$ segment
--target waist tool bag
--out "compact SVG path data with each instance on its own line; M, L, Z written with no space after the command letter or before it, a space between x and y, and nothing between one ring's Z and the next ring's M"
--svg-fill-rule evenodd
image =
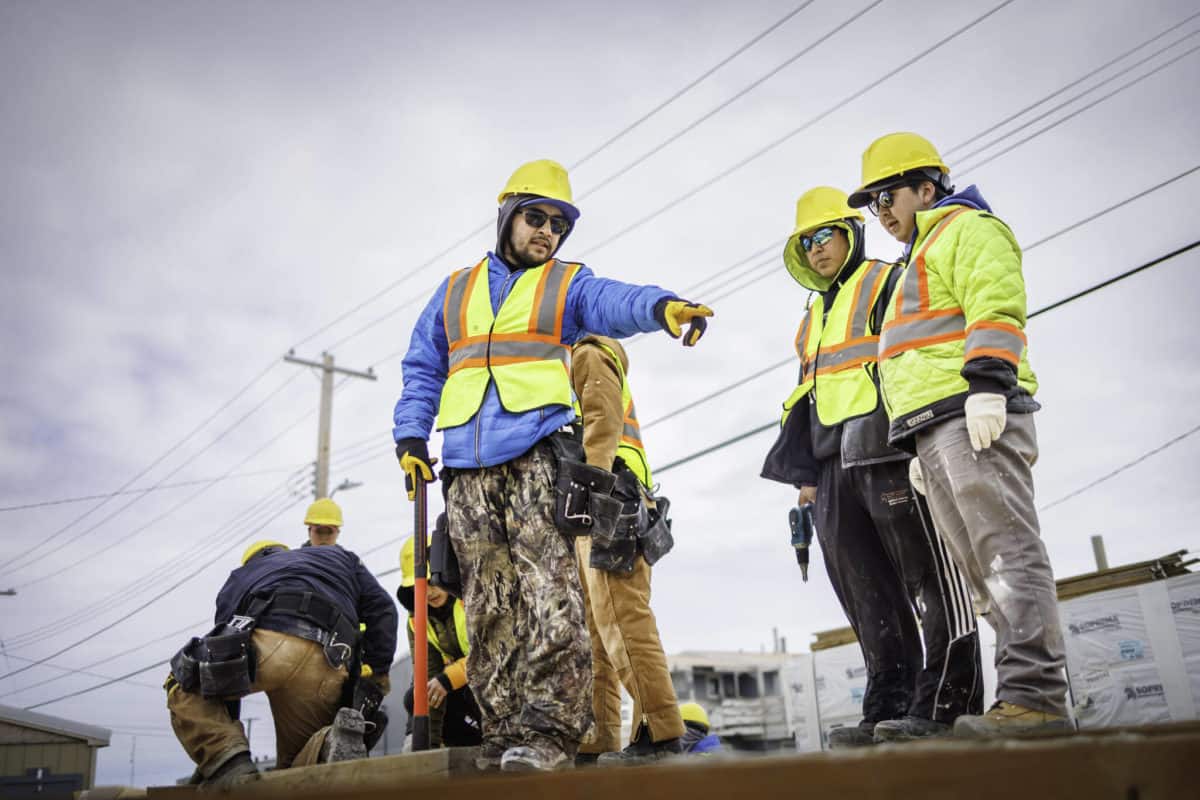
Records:
M447 514L443 512L439 516L435 524L429 556L429 578L431 583L456 597L462 597L461 574L458 560L449 535Z
M256 655L251 640L255 619L248 617L237 616L230 622L219 625L203 637L193 637L171 660L171 671L184 691L198 693L205 698L227 700L240 698L250 693L256 670Z
M613 473L584 463L582 444L573 437L554 435L549 439L557 461L555 523L562 534L572 536L588 535L604 537L612 535L621 513L622 501L612 496L617 477Z

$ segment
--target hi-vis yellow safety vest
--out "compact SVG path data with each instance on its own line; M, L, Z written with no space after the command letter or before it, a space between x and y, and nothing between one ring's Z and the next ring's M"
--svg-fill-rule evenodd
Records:
M626 465L647 489L653 489L652 476L640 434L640 429L636 416L631 390L618 354L606 345L596 342L611 356L621 378L623 419L623 429L616 455L620 456Z
M826 426L833 426L846 420L873 412L878 404L878 393L873 376L877 361L878 336L870 330L871 312L884 289L893 265L874 260L864 262L841 287L826 317L823 295L816 296L799 328L795 342L796 350L801 360L801 382L784 404L783 421L799 401L815 389L815 408L819 421Z
M465 608L461 600L454 598L453 615L459 652L464 656L469 654L469 644L466 623ZM441 643L431 619L427 624L427 639L447 662L457 660L458 656L451 656L446 652L447 648ZM408 621L409 631L414 629L413 617L411 615Z
M449 372L441 394L437 423L438 430L462 425L471 419L481 406L490 379L495 381L502 407L517 413L552 405L572 406L572 389L569 376L570 348L561 342L563 313L569 284L579 270L579 265L555 260L523 272L494 316L490 299L488 263L486 256L476 267L456 271L449 279L442 313L449 351Z
M1029 362L1025 332L1025 296L1018 243L1005 224L987 212L952 206L917 212L918 239L884 316L879 351L879 368L884 399L890 419L917 422L930 405L946 398L967 393L970 385L960 374L965 362L982 356L1005 360L1016 368L1018 384L1032 396L1038 385Z

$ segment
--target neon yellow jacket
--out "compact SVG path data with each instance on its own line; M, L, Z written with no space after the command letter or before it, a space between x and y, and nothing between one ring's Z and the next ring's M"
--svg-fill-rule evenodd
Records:
M1032 398L1038 384L1029 363L1025 333L1026 300L1020 249L1009 227L991 213L956 205L948 205L916 213L917 232L908 262L885 314L879 356L882 395L891 421L889 441L894 444L928 425L960 414L969 390L1002 392L1009 397L1009 411L1026 412L1039 408ZM1009 369L992 370L986 369L998 361L1008 363Z

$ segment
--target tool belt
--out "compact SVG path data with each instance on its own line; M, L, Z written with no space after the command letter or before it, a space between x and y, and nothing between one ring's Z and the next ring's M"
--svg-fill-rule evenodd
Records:
M614 467L616 480L612 496L622 504L617 522L610 532L593 532L589 567L620 575L627 575L633 573L639 554L652 566L674 547L667 515L670 504L669 499L651 495L619 458Z
M358 627L329 601L311 592L284 592L253 596L243 604L246 612L233 617L230 622L219 624L203 637L194 637L171 658L171 672L182 689L211 699L234 700L249 694L255 679L257 660L252 641L253 630L257 626L316 642L323 647L326 659L334 670L352 660L357 651Z
M569 536L589 535L603 538L612 536L621 514L622 501L612 495L617 479L612 472L586 464L581 439L577 434L556 433L547 438L557 461L555 521L560 532Z

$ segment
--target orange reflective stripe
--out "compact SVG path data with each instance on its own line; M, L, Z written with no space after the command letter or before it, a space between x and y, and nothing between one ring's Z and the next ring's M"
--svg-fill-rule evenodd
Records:
M636 413L631 396L630 401L625 411L623 422L623 433L621 441L638 449L645 449L640 439L640 427L636 417Z
M819 352L816 361L815 375L823 375L859 366L863 364L876 362L878 351L878 337L871 336L844 343L835 348L823 349Z
M897 290L896 308L898 309L898 316L908 316L929 310L928 288L925 258L928 250L941 235L955 218L969 210L961 207L940 220L910 262L903 280Z
M472 268L458 270L451 275L447 288L443 308L443 319L448 341L452 343L464 337L466 333L466 299L469 295L480 270L485 268L486 260Z
M980 321L967 328L964 362L979 357L995 357L1007 361L1015 366L1019 365L1021 355L1027 343L1026 335L1017 327L1006 323L987 321Z

